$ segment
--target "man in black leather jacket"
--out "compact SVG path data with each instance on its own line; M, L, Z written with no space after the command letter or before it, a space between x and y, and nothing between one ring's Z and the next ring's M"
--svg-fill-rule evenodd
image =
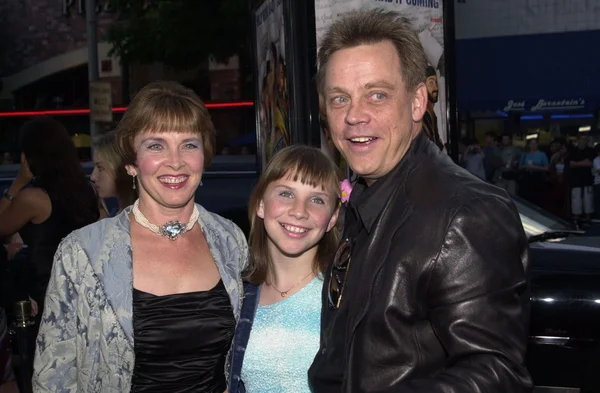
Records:
M395 13L376 10L349 15L332 26L322 41L317 82L333 141L359 178L352 191L346 215L343 240L325 279L323 295L321 346L309 371L310 383L315 393L335 392L518 393L531 391L531 381L524 364L528 321L527 266L527 242L517 211L505 192L481 181L456 165L423 134L421 121L427 105L425 78L426 61L424 51L408 21Z

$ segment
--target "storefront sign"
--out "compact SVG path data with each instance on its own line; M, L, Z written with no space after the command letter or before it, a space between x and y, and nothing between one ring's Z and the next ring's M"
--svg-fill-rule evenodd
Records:
M540 99L536 101L513 100L509 100L503 110L505 112L526 112L524 111L533 112L553 111L562 110L573 110L584 109L586 105L585 99L581 98L576 98L574 99L570 99L550 100Z
M112 107L112 98L111 85L109 82L101 81L90 82L90 115L93 121L102 122L112 122L113 118Z

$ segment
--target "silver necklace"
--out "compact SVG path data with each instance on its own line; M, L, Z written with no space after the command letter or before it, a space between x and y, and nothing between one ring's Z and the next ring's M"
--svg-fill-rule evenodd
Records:
M191 230L199 219L199 212L195 204L189 222L185 224L178 221L170 221L160 226L150 223L148 220L139 209L139 199L133 204L132 212L137 222L142 226L157 234L165 237L171 240L175 240L181 235Z

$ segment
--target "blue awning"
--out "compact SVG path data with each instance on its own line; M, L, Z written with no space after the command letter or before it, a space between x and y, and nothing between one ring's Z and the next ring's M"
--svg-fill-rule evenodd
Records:
M458 100L460 111L482 111L553 112L572 110L583 112L596 110L600 102L600 52L597 47L600 40L600 30L593 31L457 40L456 45Z

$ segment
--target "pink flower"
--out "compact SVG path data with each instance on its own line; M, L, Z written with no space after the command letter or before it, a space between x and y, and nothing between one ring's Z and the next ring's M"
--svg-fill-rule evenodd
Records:
M352 191L352 186L351 182L347 179L346 179L341 182L340 181L341 195L341 201L342 203L346 203L349 199Z

